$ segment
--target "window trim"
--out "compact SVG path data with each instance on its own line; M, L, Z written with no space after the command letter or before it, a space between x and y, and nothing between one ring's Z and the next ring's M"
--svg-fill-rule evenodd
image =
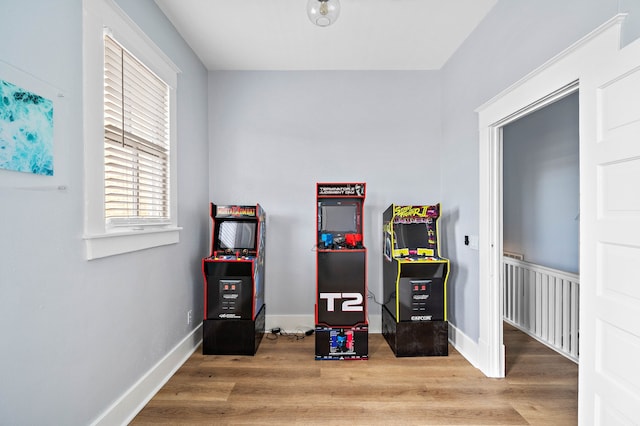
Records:
M84 235L86 258L90 260L149 248L178 243L180 229L177 219L177 157L176 153L177 125L176 89L179 70L173 63L112 0L83 0L83 100L84 144ZM120 43L169 85L170 95L170 158L169 163L170 221L168 225L152 225L110 228L106 224L104 210L104 126L103 118L104 86L103 78L104 68L104 31L108 31Z

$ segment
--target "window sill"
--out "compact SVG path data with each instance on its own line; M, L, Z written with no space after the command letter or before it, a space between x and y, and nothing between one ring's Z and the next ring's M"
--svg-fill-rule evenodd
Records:
M167 228L155 228L144 230L129 230L90 235L84 235L86 254L87 260L95 259L142 250L155 247L178 243L180 227L169 227Z

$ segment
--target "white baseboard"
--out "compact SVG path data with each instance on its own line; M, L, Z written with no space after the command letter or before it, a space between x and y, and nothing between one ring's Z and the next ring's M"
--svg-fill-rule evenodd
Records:
M92 426L122 425L129 424L132 420L193 353L198 347L202 340L202 324L200 324L153 367L92 423Z
M475 342L449 322L449 341L456 350L468 361L476 368L480 368L479 357L479 348L478 343Z

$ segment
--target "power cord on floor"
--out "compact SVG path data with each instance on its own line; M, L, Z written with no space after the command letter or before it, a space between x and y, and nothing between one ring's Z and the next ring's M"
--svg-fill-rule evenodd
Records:
M314 335L314 329L298 330L292 333L283 331L280 327L274 327L268 331L265 336L268 340L277 340L279 336L286 337L291 340L301 340L308 336Z

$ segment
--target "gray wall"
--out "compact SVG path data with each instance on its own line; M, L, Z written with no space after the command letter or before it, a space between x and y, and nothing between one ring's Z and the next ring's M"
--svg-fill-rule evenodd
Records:
M3 24L0 28L0 60L63 92L66 111L55 116L55 126L66 129L56 145L65 155L56 158L56 176L40 180L41 189L25 190L14 184L16 172L0 170L0 354L0 424L14 425L56 424L63 425L86 425L94 420L197 326L202 315L202 284L199 261L207 249L208 222L206 215L208 198L207 125L207 72L151 0L118 0L121 5L180 68L178 110L179 225L183 227L179 244L91 261L84 259L83 227L82 4L80 0L2 1ZM68 189L61 191L48 187L51 181L67 185ZM186 312L191 309L196 320L188 327Z
M579 269L579 146L578 92L557 101L557 102L505 126L503 130L503 197L504 211L503 228L504 250L523 254L526 261L564 271L577 273Z
M621 11L631 13L624 30L623 42L630 42L640 34L640 4L635 0L604 2L600 0L500 1L440 72L209 72L211 166L210 197L216 203L261 203L268 213L270 224L267 242L267 314L284 315L312 314L314 301L314 183L320 181L366 181L368 185L365 243L369 250L369 289L380 295L381 276L379 271L381 212L392 203L414 203L443 202L442 252L453 261L449 290L449 321L475 342L479 335L478 252L463 243L465 235L478 235L478 123L475 109ZM410 167L399 168L393 150L411 149ZM334 131L323 130L321 122L331 123ZM374 314L378 307L371 303L369 311Z
M365 200L364 241L368 251L368 288L381 300L382 212L392 203L422 204L439 202L441 197L440 164L440 81L438 72L209 72L211 166L210 189L211 201L218 203L261 203L267 212L266 291L267 315L313 315L315 299L315 182L367 182L367 195ZM369 314L381 314L380 306L370 303ZM299 326L313 327L312 321Z

